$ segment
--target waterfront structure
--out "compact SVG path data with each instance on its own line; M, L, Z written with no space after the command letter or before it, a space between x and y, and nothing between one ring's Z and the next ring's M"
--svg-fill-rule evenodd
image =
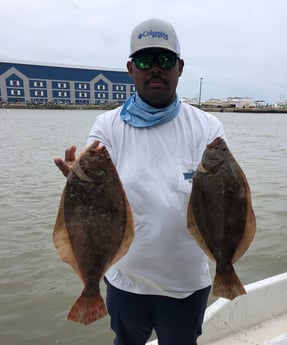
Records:
M135 93L135 87L126 70L122 69L117 69L82 67L54 64L30 63L26 62L0 61L0 102L17 103L49 103L72 104L121 104L128 98Z
M256 107L256 103L252 98L248 97L241 97L237 96L235 97L228 97L227 99L227 103L231 105L231 107L240 108L254 108ZM259 102L263 102L265 101L261 101Z
M264 105L265 101L263 100L253 101L253 99L249 97L240 97L236 96L238 97L229 97L225 100L224 100L213 98L206 101L202 101L200 104L201 107L213 109L220 108L220 109L229 108L237 108L241 109L246 108L250 109L251 108L256 108ZM197 97L193 98L189 98L183 97L182 101L190 104L196 106L199 104L198 98Z

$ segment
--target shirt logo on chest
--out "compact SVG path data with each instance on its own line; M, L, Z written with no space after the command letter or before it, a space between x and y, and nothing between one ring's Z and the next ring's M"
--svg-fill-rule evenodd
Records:
M189 170L185 172L183 172L184 180L186 181L187 179L190 184L192 181L193 176L195 172L195 170Z

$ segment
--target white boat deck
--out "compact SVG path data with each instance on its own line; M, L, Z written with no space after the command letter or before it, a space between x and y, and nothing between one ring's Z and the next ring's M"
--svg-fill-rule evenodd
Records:
M245 286L247 294L236 298L232 301L220 298L207 308L203 325L203 335L198 338L198 345L287 345L287 272L279 275L256 282ZM146 345L158 345L156 340Z
M285 313L272 319L261 323L261 324L254 327L241 331L234 333L223 339L222 338L217 340L206 343L202 343L199 337L199 345L203 344L210 345L275 345L287 345L287 313ZM147 344L148 345L158 345L157 339Z
M203 334L198 340L199 345L231 345L240 344L257 345L276 344L285 345L284 342L279 343L274 339L287 335L287 273L278 275L245 286L247 294L236 298L232 301L220 298L207 309L203 326ZM287 343L285 336L285 343Z
M230 335L223 339L220 339L216 341L212 341L204 344L213 345L237 345L241 344L250 345L287 345L287 312L281 315L274 318L261 323L261 324ZM199 339L199 345L203 344Z

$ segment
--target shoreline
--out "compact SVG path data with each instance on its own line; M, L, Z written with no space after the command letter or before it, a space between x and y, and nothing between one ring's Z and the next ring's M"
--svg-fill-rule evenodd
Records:
M0 108L5 109L37 109L50 110L48 109L55 110L111 110L119 106L118 104L110 105L78 105L56 104L25 104L21 103L17 104L12 104L2 103ZM201 106L200 109L207 112L238 113L287 113L287 107L280 107L276 108L270 107L248 108L227 108L207 107ZM192 105L198 108L198 106Z
M120 105L79 105L57 104L27 104L23 103L15 104L16 103L11 104L3 103L0 107L2 109L33 109L42 110L40 109L47 110L111 110L119 106Z

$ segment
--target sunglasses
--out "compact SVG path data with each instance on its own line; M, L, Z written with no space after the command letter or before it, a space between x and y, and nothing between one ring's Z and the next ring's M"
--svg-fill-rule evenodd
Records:
M152 68L154 62L157 62L162 69L169 69L173 68L176 64L177 59L177 55L173 53L165 52L157 54L153 54L143 53L135 55L132 60L135 64L138 69L143 70L147 70Z

